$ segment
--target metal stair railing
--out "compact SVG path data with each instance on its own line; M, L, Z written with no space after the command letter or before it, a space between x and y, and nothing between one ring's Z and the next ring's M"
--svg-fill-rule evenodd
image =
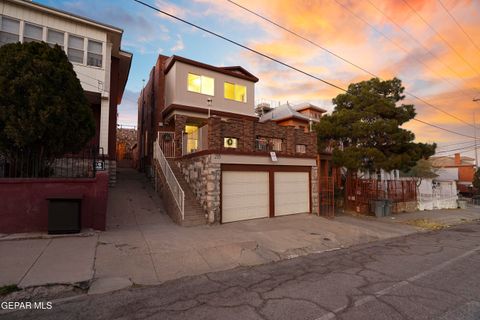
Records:
M181 215L182 221L184 220L185 196L185 194L173 172L157 140L154 144L154 157L158 162L167 182L168 186L172 193L176 203L180 211Z

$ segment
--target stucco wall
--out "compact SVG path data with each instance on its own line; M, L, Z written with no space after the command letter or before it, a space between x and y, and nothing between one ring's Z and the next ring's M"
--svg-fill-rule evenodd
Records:
M81 196L83 197L81 205L81 228L91 228L99 230L105 230L108 192L108 174L105 172L98 172L95 178L91 179L0 179L0 233L44 232L48 230L48 207L49 203L48 198L61 196L67 198Z
M254 116L254 83L246 80L190 65L177 61L169 71L166 76L166 106L173 104L177 104L191 106L240 114ZM214 96L207 95L188 91L187 86L187 81L188 73L192 73L209 77L214 78ZM224 82L229 82L245 86L247 89L247 102L240 102L224 98ZM208 104L207 98L213 99L211 105Z

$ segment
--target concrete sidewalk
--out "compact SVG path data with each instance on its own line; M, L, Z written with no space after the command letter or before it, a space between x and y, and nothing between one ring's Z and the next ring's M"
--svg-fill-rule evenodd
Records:
M404 223L417 219L427 219L450 225L480 219L480 209L446 210L400 214L385 218L342 216L329 220L313 215L303 214L267 219L260 219L213 226L181 227L173 223L165 213L162 203L144 176L130 170L120 170L117 187L110 189L108 214L107 231L84 237L72 237L41 239L11 240L0 238L0 285L17 284L22 287L42 285L49 283L72 283L91 280L91 293L100 293L117 289L134 284L150 285L181 277L271 262L316 252L335 249L361 243L415 233L420 229Z

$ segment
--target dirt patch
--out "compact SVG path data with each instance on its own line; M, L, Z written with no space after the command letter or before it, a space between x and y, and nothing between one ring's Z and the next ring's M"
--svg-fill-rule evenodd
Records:
M426 219L416 219L414 220L410 220L405 222L405 224L411 225L417 227L427 230L439 230L444 229L449 227L448 225L436 222Z

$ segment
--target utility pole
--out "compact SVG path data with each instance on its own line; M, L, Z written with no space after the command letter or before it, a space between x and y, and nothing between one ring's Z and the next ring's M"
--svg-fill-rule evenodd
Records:
M475 151L476 167L479 168L478 153L478 144L477 135L476 118L476 113L474 110L473 115L474 132L475 144ZM473 101L475 102L479 102L480 100L480 98L474 98Z

